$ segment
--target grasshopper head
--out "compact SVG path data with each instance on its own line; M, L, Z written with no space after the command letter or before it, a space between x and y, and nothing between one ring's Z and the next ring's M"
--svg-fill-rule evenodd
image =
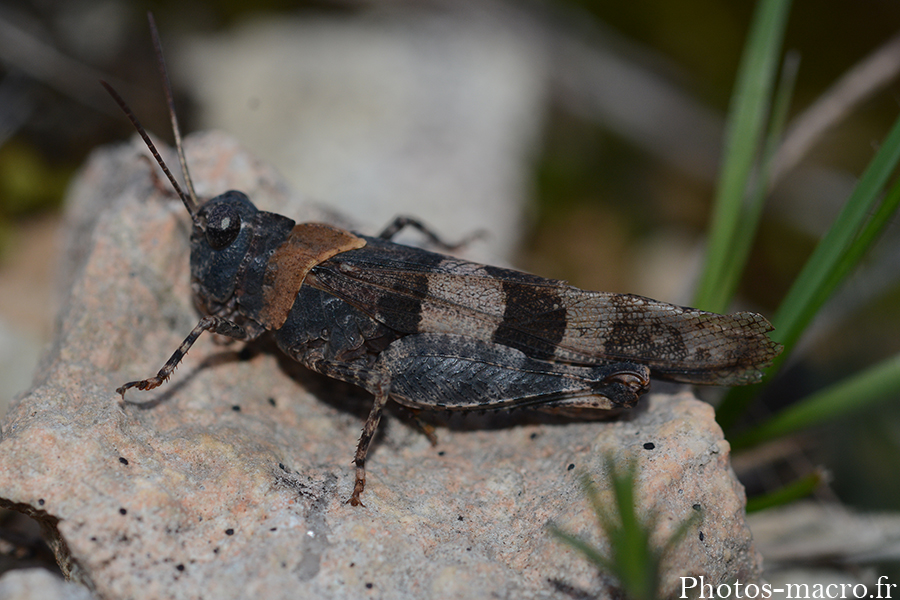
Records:
M286 238L295 221L276 214L259 211L244 193L237 191L228 191L202 204L198 200L191 181L174 107L173 95L162 53L162 48L152 15L148 15L158 64L168 105L175 142L186 190L182 189L134 113L119 94L106 82L100 82L131 121L183 203L193 222L191 237L191 269L196 304L201 311L208 314L218 313L223 307L235 310L235 302L242 299L249 311L255 314L261 307L261 287L266 274L267 262L273 251Z
M244 193L232 190L224 193L204 203L197 212L191 235L191 267L192 279L199 288L195 291L202 297L220 303L226 303L234 292L240 267L250 248L253 232L252 222L259 211Z

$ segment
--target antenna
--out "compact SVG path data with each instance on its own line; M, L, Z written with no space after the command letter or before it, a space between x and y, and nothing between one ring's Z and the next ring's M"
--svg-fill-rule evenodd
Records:
M191 200L195 207L199 205L189 172L183 149L180 130L177 120L174 103L173 93L164 58L161 43L153 14L148 11L148 19L159 69L165 92L177 152L186 186ZM188 210L193 215L193 211Z
M198 202L192 185L183 151L180 133L175 115L173 98L171 88L162 55L162 51L155 24L152 14L148 13L152 35L156 51L158 62L163 80L172 124L175 138L176 148L190 196L184 192L172 174L147 133L133 112L124 100L108 82L101 80L101 84L125 113L145 143L185 206L193 221L199 224L197 213Z
M185 194L163 160L153 143L133 112L112 86L105 81L101 80L101 84L113 98L120 107L126 114L144 141L150 151L169 180L176 192L182 200L186 208L190 214L194 223L198 222L196 206L192 201L190 197Z

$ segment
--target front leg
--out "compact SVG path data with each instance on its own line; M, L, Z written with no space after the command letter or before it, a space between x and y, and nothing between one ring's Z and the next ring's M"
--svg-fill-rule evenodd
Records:
M138 381L128 382L116 390L125 401L125 391L131 388L136 388L140 390L150 390L156 388L168 379L191 347L203 332L207 330L240 340L248 339L245 329L237 324L218 316L204 316L165 364L154 377Z

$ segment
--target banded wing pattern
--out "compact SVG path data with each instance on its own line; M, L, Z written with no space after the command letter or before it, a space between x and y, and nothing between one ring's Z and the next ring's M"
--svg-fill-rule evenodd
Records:
M593 365L608 362L635 362L648 366L654 376L694 384L735 385L755 382L782 348L766 336L773 328L763 316L748 312L722 315L670 304L634 295L585 291L560 282L512 270L482 265L434 253L401 247L368 237L365 251L349 251L315 267L307 283L334 295L401 334L428 333L463 334L480 340L512 346L533 358L580 365Z

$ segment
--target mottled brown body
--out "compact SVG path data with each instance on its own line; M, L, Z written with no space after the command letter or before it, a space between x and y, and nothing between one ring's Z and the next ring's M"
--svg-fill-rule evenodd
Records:
M350 503L358 506L365 486L365 455L389 398L415 409L476 410L528 407L556 411L621 409L633 406L650 385L650 375L688 383L730 385L754 383L781 348L766 336L772 326L758 313L715 314L631 295L584 291L557 280L475 263L390 242L403 226L414 225L438 242L438 238L413 219L400 218L377 237L367 237L324 224L297 224L287 217L258 210L242 192L230 191L201 204L181 191L129 109L112 89L106 86L140 131L192 216L191 267L195 304L204 316L155 377L125 384L117 390L124 397L127 388L153 389L167 379L201 332L208 330L247 342L269 331L282 351L311 369L369 390L376 397L355 452L356 477ZM156 30L151 26L164 73ZM181 155L186 182L191 182Z

